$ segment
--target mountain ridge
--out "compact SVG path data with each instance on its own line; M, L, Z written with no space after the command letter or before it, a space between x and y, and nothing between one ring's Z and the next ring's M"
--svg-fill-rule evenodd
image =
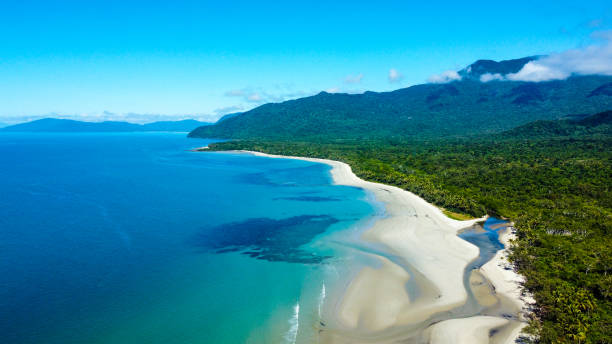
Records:
M612 76L589 75L585 76L572 76L567 79L541 82L505 81L482 82L469 78L444 84L422 84L387 92L366 92L362 94L331 93L323 92L313 96L277 103L268 103L210 126L196 128L189 137L212 137L234 139L272 139L287 138L308 140L406 138L427 138L474 135L481 133L498 133L538 119L553 120L561 118L570 113L597 113L612 108L612 95L608 95L606 85L612 83Z
M524 66L526 64L543 56L536 55L515 59L497 61L485 59L478 60L457 73L464 78L471 78L480 80L481 76L487 74L504 76L505 75L519 72Z
M44 118L38 120L12 125L0 129L0 131L11 132L131 132L154 131L169 131L188 132L197 127L211 124L191 119L176 121L161 121L144 124L140 124L118 121L88 122L67 119L49 118Z
M570 118L564 118L557 120L540 120L534 121L501 133L501 136L507 138L514 138L529 139L536 138L567 137L584 137L593 135L612 136L612 110L607 111L587 116L579 115L570 116Z

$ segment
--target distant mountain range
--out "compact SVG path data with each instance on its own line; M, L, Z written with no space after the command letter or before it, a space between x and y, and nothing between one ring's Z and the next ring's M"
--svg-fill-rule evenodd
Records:
M529 82L489 79L489 82L481 82L481 77L486 74L498 74L502 79L508 74L517 72L527 63L538 57L526 57L521 59L502 61L479 60L457 73L462 76L461 80L443 84L422 84L390 92L366 92L362 94L333 94L322 92L313 96L277 103L266 104L249 111L229 117L213 125L200 127L190 133L190 137L209 137L243 139L334 140L352 139L429 138L499 133L536 120L556 120L571 114L592 114L612 109L612 76L591 75L585 76L573 76L567 79L543 82Z
M162 131L187 132L201 126L210 125L211 123L202 122L190 119L178 121L163 121L144 124L136 124L132 123L115 121L93 122L86 122L66 119L47 118L18 124L0 128L0 131L13 132L129 132Z

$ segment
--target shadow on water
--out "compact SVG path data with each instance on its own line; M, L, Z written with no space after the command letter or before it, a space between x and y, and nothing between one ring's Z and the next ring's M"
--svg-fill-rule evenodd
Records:
M201 228L199 232L192 239L191 244L204 250L216 253L239 252L261 260L308 264L318 264L330 257L318 255L314 252L307 251L301 247L312 241L314 237L325 232L329 226L340 221L336 218L326 215L302 215L283 219L259 218L252 218L244 221L227 223L217 226Z

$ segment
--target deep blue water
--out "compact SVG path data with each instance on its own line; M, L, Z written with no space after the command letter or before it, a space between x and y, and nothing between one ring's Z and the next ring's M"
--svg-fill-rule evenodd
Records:
M2 133L0 139L0 343L245 343L292 342L296 336L307 339L316 319L316 305L321 284L328 267L341 262L343 248L333 240L334 233L357 231L376 210L363 191L355 188L331 185L328 166L295 160L274 159L227 153L194 153L187 149L206 145L209 141L186 138L184 134L157 133L85 134L46 134ZM295 313L299 303L299 318Z

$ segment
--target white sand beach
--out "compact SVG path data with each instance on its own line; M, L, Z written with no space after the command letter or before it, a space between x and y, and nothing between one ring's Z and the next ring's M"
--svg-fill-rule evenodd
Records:
M527 325L527 315L535 303L533 296L528 293L524 292L521 286L524 281L524 277L516 273L507 258L508 250L499 250L491 260L483 265L480 269L481 273L491 282L497 294L504 295L513 305L522 323L514 330L514 337L517 337L521 329ZM513 227L509 227L500 233L499 239L506 248L510 245L510 241L514 239Z
M508 323L508 320L499 317L483 316L476 316L474 317L446 320L429 327L426 331L430 343L445 344L461 344L484 343L488 343L490 330L496 327L502 326Z
M453 220L444 215L440 209L412 193L396 187L362 180L352 173L350 166L342 162L320 159L271 155L255 152L246 152L260 156L297 159L327 164L332 167L331 174L335 184L359 187L371 192L385 207L387 216L375 222L373 226L364 233L361 239L384 246L388 254L398 259L394 261L379 256L380 268L364 267L348 285L341 301L337 303L337 322L341 328L323 335L320 341L332 343L379 343L390 342L399 339L392 334L399 328L418 328L432 315L451 310L466 303L468 295L463 283L463 277L467 265L478 256L479 248L456 236L459 230L471 226L485 218L462 221ZM446 319L426 328L420 328L418 342L443 343L489 343L490 330L506 325L509 321L501 317L481 316L459 319L452 319L452 311ZM482 274L498 291L514 301L518 311L526 305L520 296L519 283L522 279L511 269L507 270L502 263L504 253L500 250L494 259L482 267ZM405 284L413 277L421 289L415 300L410 298ZM508 334L504 342L513 342L519 332L515 325L511 330L501 331ZM349 338L344 338L342 332L354 334ZM411 275L406 266L419 273Z

